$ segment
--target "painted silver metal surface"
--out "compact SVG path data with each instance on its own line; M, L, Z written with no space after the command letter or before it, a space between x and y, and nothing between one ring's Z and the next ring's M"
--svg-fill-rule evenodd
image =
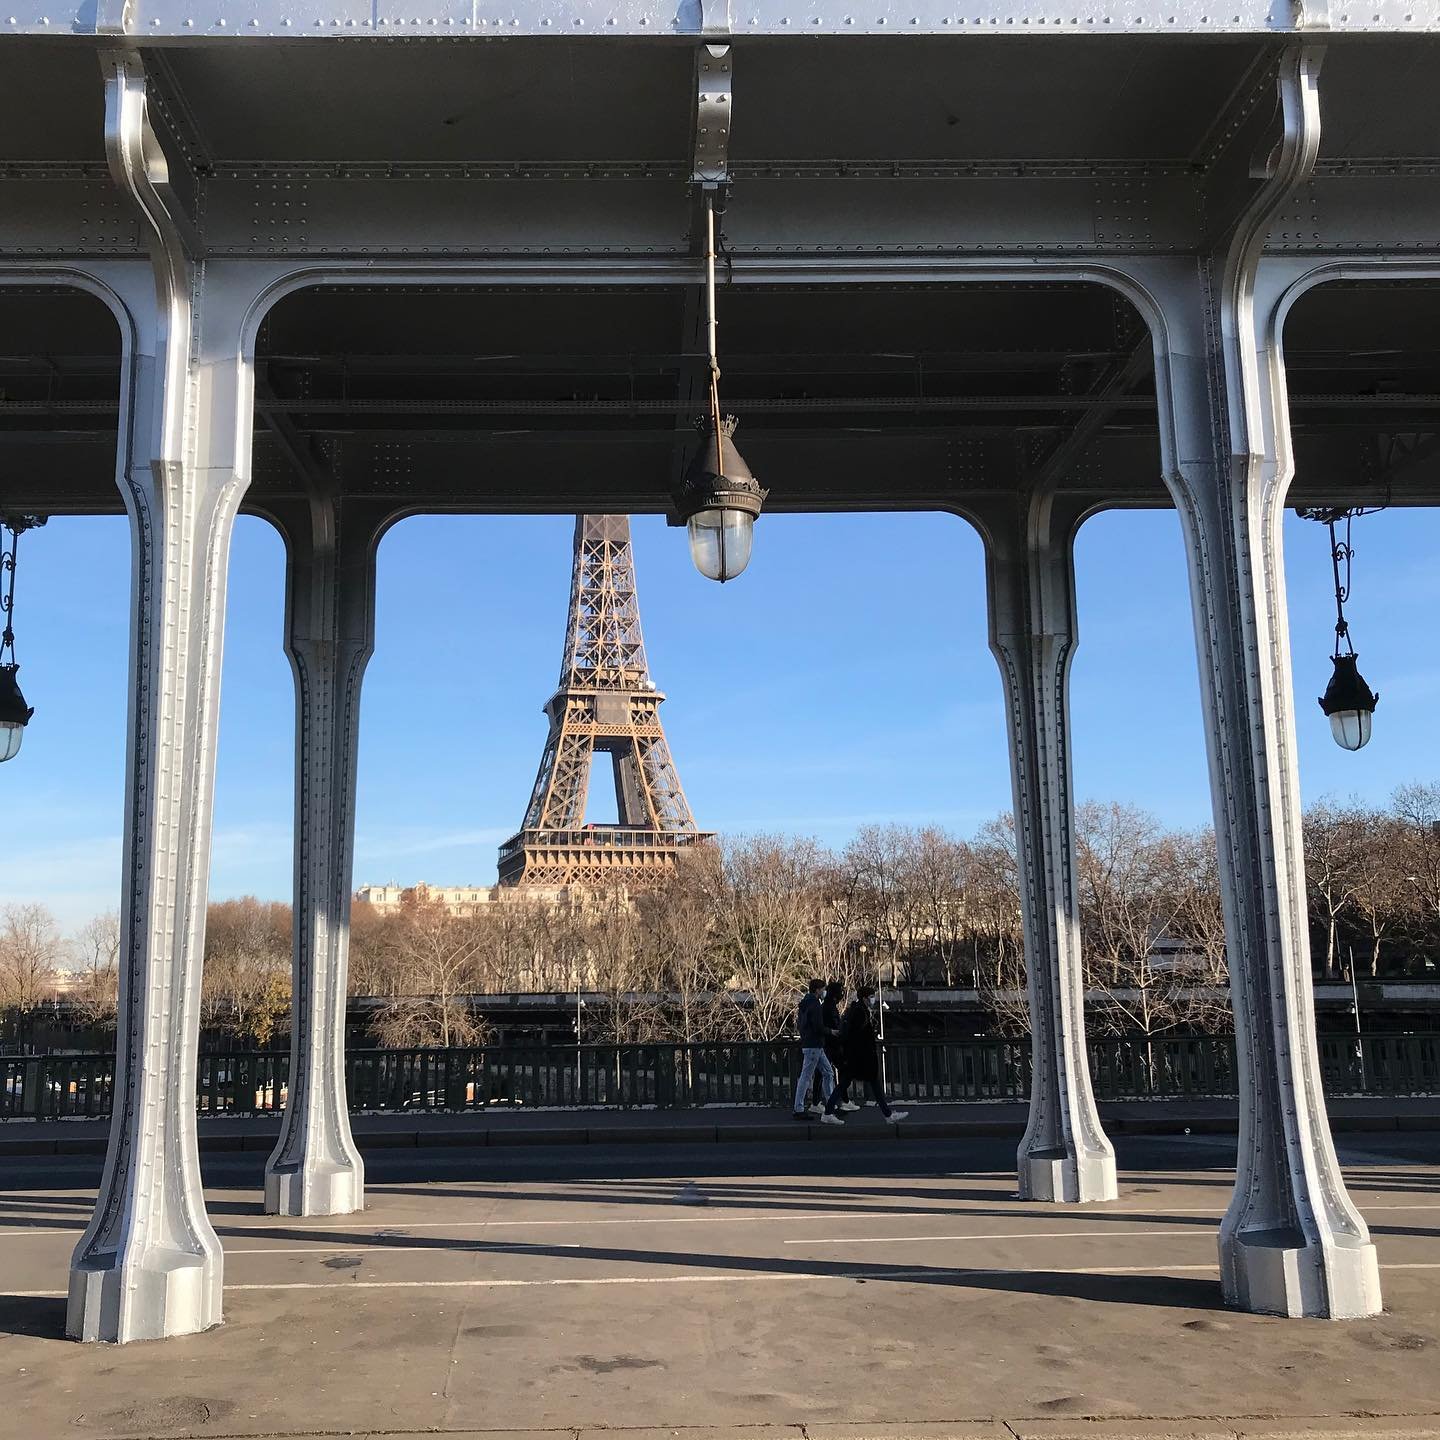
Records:
M287 648L295 680L297 710L294 941L291 1018L291 1067L280 1136L264 1170L266 1213L295 1216L347 1214L364 1208L364 1164L350 1132L344 1051L361 682L373 649L375 554L384 514L366 501L340 501L327 477L310 471L314 491L305 513L277 513L273 517L286 536L288 561Z
M1440 31L1440 8L1431 0L1295 0L1167 0L1161 4L1124 0L1065 0L975 0L964 6L945 0L702 0L534 0L494 5L470 0L284 0L219 0L204 6L192 0L121 0L53 5L47 0L10 0L0 17L0 35L126 35L137 39L218 40L237 45L266 38L330 40L382 37L445 39L530 36L657 37L684 35L977 35L1047 34L1080 37L1102 34L1165 35L1261 35L1421 33Z
M1199 273L1162 294L1157 360L1166 479L1176 499L1189 554L1216 826L1226 903L1227 938L1241 1087L1238 1181L1219 1235L1223 1293L1238 1308L1284 1315L1347 1318L1376 1314L1381 1307L1378 1265L1366 1225L1348 1196L1328 1128L1315 1034L1281 528L1285 497L1293 473L1278 322L1280 293L1261 269L1265 234L1312 169L1320 135L1317 50L1299 45L1287 51L1278 70L1278 131L1229 235Z
M244 486L233 464L234 427L224 429L225 404L211 407L199 398L212 385L234 389L238 320L217 347L214 327L225 328L223 306L209 308L167 184L166 166L147 118L144 74L133 56L105 56L106 142L114 179L136 213L148 243L155 295L148 314L136 317L139 337L130 403L133 420L123 478L133 540L132 685L128 751L116 1095L109 1144L95 1212L72 1260L66 1332L79 1339L121 1342L197 1332L221 1319L222 1251L205 1211L195 1132L195 1075L227 557L231 526Z
M1087 1056L1079 903L1076 882L1068 697L1070 667L1076 639L1072 536L1084 512L1071 497L1057 503L1052 490L1043 488L971 513L986 544L991 648L999 665L1006 702L1032 1038L1032 1065L1029 1119L1017 1156L1020 1198L1068 1203L1109 1201L1118 1196L1115 1155L1098 1116Z

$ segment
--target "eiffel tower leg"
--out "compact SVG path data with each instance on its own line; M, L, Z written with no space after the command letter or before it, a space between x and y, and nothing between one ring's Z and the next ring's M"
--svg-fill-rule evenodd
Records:
M1100 1124L1091 1082L1085 1038L1079 912L1075 890L1068 704L1069 665L1075 641L1072 540L1078 514L1059 511L1051 495L1016 498L1013 508L980 517L987 539L991 642L1005 685L1026 954L1033 1055L1029 1122L1017 1156L1021 1198L1062 1202L1107 1201L1118 1195L1114 1151Z
M291 1073L281 1133L265 1169L266 1213L301 1216L347 1214L364 1208L364 1166L351 1135L345 1081L344 1044L360 688L373 643L374 550L378 535L377 516L318 497L303 515L286 518L289 564L287 649L295 676L297 706L296 829Z

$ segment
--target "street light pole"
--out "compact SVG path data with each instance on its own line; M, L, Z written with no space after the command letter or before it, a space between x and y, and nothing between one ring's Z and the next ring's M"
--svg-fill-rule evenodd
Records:
M877 949L877 980L879 1011L879 1021L878 1025L879 1037L882 1093L888 1096L888 1076L885 1037L885 1018L886 1006L883 977Z
M1354 1016L1357 1052L1360 1072L1361 1091L1368 1091L1368 1086L1361 1021L1357 978L1353 950L1353 946L1348 946L1350 979L1352 990L1352 1004Z

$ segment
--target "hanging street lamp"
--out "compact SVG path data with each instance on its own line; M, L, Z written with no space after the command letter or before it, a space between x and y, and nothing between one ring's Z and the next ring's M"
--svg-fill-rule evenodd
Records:
M33 714L33 708L28 706L18 684L18 665L14 656L13 610L18 535L24 531L44 523L43 517L0 515L0 615L3 619L3 629L0 633L0 764L11 759L20 751L25 728Z
M687 524L692 560L701 574L722 584L740 574L749 562L753 541L753 527L768 492L763 490L734 445L733 436L736 425L735 417L722 417L718 391L719 377L715 280L716 240L713 195L705 194L706 247L705 272L709 374L709 412L696 424L702 437L698 451L672 496L671 525Z
M1350 540L1351 521L1357 516L1373 512L1376 507L1303 509L1296 511L1301 517L1326 524L1329 532L1336 608L1335 643L1332 658L1333 672L1325 693L1317 702L1330 722L1333 738L1345 750L1356 751L1364 747L1371 738L1373 714L1378 704L1379 694L1372 691L1358 670L1358 656L1351 643L1343 607L1350 594L1353 551ZM1336 528L1343 523L1343 539Z

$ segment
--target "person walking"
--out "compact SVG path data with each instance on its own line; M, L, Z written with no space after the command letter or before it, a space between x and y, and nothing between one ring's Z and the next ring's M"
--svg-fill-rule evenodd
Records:
M822 995L826 988L823 980L817 978L810 981L807 993L797 1008L797 1021L802 1051L802 1064L794 1100L794 1119L807 1121L813 1112L807 1106L811 1083L818 1070L825 1106L820 1116L823 1123L844 1124L843 1120L830 1107L835 1085L835 1076L832 1064L825 1051L826 1036L823 1009Z
M856 998L847 1009L842 1019L842 1052L846 1079L864 1082L868 1087L885 1120L893 1125L907 1118L909 1112L892 1109L881 1086L878 1038L872 1011L876 988L868 983L857 987ZM839 1093L838 1088L827 1102L827 1113L833 1113Z
M848 1089L851 1076L846 1068L842 1035L843 1023L842 1006L846 993L844 982L832 981L826 988L822 1012L826 1032L825 1047L826 1053L836 1071L836 1083L832 1098L832 1110L836 1112L855 1112L862 1108L850 1099Z

